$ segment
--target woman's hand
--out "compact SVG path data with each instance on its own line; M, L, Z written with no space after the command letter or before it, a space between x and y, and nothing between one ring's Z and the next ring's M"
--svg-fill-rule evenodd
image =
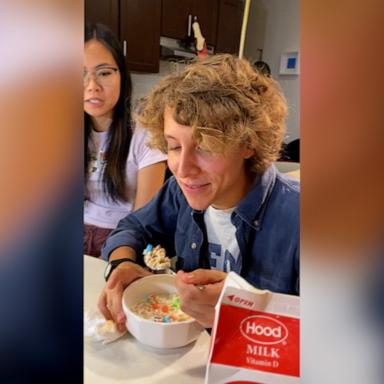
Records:
M98 308L107 320L113 320L116 324L120 332L126 331L126 318L122 308L122 296L125 289L132 282L140 278L152 274L140 266L131 262L125 262L118 265L112 273L98 300Z
M217 302L224 284L227 274L221 271L201 269L198 269L189 273L181 271L178 272L176 276L176 285L180 298L180 304L183 311L197 320L202 325L207 328L212 328L215 310L215 306Z

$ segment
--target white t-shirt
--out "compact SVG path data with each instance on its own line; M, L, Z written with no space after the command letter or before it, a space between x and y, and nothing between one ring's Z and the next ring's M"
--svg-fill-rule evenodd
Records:
M204 221L206 226L208 241L208 249L211 268L225 272L229 272L234 269L239 260L240 249L235 235L236 231L236 227L231 223L231 215L235 208L232 208L224 210L219 210L209 206L204 215Z
M107 132L100 132L92 131L90 139L90 149L91 159L89 163L87 190L88 198L84 203L84 223L106 228L115 228L120 220L132 211L136 195L137 185L137 176L138 170L156 163L167 160L167 156L158 150L151 149L146 145L147 139L147 133L143 128L136 126L131 139L126 168L126 180L128 191L129 200L126 202L120 202L115 203L107 199L103 191L102 181L103 169L105 165L104 154L106 147Z

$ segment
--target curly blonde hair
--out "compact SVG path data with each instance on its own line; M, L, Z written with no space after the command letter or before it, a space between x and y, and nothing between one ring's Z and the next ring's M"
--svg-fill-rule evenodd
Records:
M191 126L193 130L193 137L197 144L214 153L223 153L229 150L244 146L253 150L253 155L248 161L247 166L249 171L260 174L279 156L285 131L285 120L287 112L287 104L277 82L257 72L247 60L237 58L228 54L218 54L200 61L192 62L181 74L172 74L162 79L145 98L141 99L135 118L150 131L150 146L166 153L167 147L164 135L164 112L167 107L171 110L175 121L182 125Z

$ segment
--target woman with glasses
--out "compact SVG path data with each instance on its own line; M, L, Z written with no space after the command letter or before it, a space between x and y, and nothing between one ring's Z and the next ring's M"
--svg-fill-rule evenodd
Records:
M123 217L146 204L163 184L166 166L165 164L166 156L159 151L150 149L147 145L146 131L138 126L131 127L131 78L126 66L120 43L108 28L101 24L87 24L85 30L84 75L84 90L85 164L84 233L84 254L98 256L105 239Z

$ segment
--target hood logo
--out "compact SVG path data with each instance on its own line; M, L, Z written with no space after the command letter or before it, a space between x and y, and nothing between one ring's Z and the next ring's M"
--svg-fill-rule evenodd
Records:
M268 316L258 315L253 315L255 316L250 316L242 320L240 324L240 330L243 336L247 339L253 342L266 345L271 345L280 343L287 339L288 335L288 330L286 326L280 321Z

